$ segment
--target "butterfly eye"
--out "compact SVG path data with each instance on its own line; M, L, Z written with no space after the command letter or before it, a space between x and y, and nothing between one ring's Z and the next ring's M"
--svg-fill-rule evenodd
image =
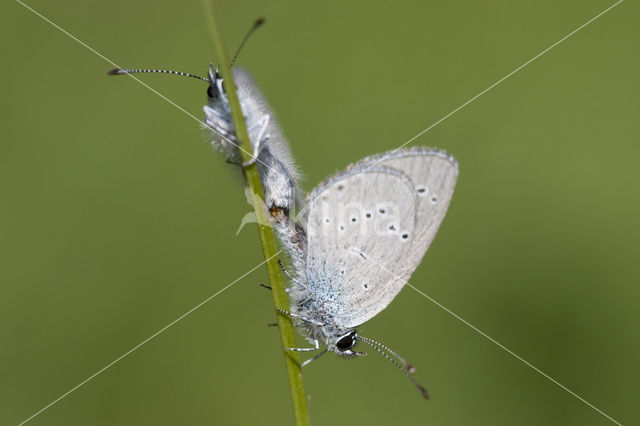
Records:
M212 100L217 99L220 97L218 88L215 85L215 83L212 84L211 83L207 90L207 94L208 98Z
M356 332L354 331L340 338L336 344L336 346L339 350L344 351L345 351L353 347L355 343L356 337Z
M210 80L210 84L207 90L207 95L210 100L218 100L225 91L224 86L224 82L221 78L219 73L217 69L213 72L212 68L210 68L209 76Z

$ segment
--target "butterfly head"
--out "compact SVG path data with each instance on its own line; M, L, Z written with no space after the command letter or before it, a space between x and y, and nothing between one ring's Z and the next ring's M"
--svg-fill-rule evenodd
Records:
M366 355L366 353L354 351L353 349L357 342L358 338L358 334L356 330L351 330L343 334L338 335L331 345L329 345L329 349L335 352L339 355L347 357L353 357L357 356Z
M215 72L212 64L210 64L208 76L209 78L209 86L207 90L207 95L210 101L214 101L222 99L225 95L223 83L223 79L221 77L218 69L216 67Z

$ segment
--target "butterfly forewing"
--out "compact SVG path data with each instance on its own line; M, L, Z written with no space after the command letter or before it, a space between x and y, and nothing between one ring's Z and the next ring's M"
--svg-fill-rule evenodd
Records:
M407 176L398 170L386 167L375 167L368 169L352 167L330 179L327 183L314 190L309 199L307 229L308 236L307 283L316 294L321 295L320 299L328 301L327 306L333 318L344 327L352 327L362 323L382 310L403 286L397 279L385 273L385 269L394 270L409 255L411 244L403 235L414 233L417 199L413 186Z
M309 289L327 302L326 306L335 321L346 327L355 327L367 321L385 308L400 291L421 260L433 239L448 207L457 177L457 165L452 158L443 153L425 148L411 148L368 157L334 176L314 190L309 197L306 206L307 216L306 225L308 236L307 268L306 272Z
M413 272L420 263L435 236L446 213L454 190L458 174L457 163L454 158L443 152L423 147L414 147L373 156L363 160L368 163L396 168L406 174L411 180L416 191L418 201L416 211L416 225L414 235L410 236L411 242L411 248L410 255L391 272L408 281Z

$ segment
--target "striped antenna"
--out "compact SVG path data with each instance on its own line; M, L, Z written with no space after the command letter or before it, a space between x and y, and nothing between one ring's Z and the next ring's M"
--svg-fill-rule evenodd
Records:
M209 79L196 75L184 72L176 71L172 70L150 69L128 69L119 68L108 71L107 75L120 75L138 73L157 73L177 75L181 76L194 78L205 81L205 82L209 82Z
M406 377L410 379L412 383L416 386L421 393L424 398L428 400L429 399L429 395L425 388L417 382L417 380L413 377L411 369L406 368L402 365L395 359L390 356L385 352L381 348L379 343L371 339L366 338L362 336L359 336L358 339L360 339L378 352L389 361L399 369Z
M108 71L107 75L120 75L138 73L156 73L169 74L187 77L195 78L206 82L211 83L211 79L180 71L157 69L132 69L116 68ZM237 59L240 52L249 38L257 29L263 25L265 21L264 18L258 18L246 34L241 42L234 55L230 65L232 68Z
M230 63L230 67L233 67L237 59L240 52L251 35L260 27L265 23L265 19L261 17L257 19L249 30L244 37L236 51Z
M394 351L385 345L372 339L363 336L359 336L359 338L377 345L388 352L398 360L405 368L410 374L414 374L416 370L414 366L409 363L402 357Z

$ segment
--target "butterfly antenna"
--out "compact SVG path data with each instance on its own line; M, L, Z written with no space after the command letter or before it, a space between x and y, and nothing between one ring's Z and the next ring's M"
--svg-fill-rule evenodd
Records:
M388 352L396 358L405 368L410 374L414 374L416 371L415 367L409 363L402 357L394 351L385 345L372 339L362 336L358 337L373 344L377 345Z
M116 68L108 71L107 75L120 75L138 73L155 73L170 74L198 79L206 82L211 83L210 79L184 72L171 70L155 69L132 69ZM265 21L264 18L259 18L254 23L244 37L236 51L231 62L231 68L235 63L239 54L249 38L259 27L263 25Z
M187 77L195 78L210 83L209 79L196 75L184 72L177 71L171 70L149 69L129 69L117 68L112 70L108 71L107 75L120 75L138 73L156 73L169 74Z
M245 44L249 38L258 28L264 24L265 20L264 18L258 18L246 34L241 42L234 55L229 66L233 67L237 59L240 52Z
M425 399L429 399L429 395L425 388L417 382L417 380L412 376L411 372L381 349L380 347L373 343L374 341L370 339L359 336L357 337L363 340L367 344L373 348L389 361L397 367L407 377L408 377L421 393Z

